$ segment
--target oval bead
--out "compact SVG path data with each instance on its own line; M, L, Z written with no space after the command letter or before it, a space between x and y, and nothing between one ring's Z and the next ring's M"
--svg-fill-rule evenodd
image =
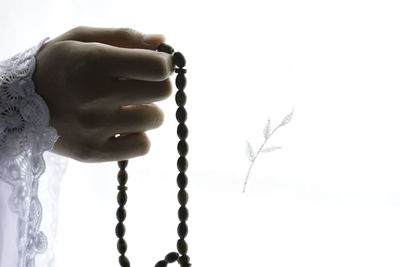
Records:
M181 264L189 263L190 261L190 257L186 254L181 256L178 258L178 263Z
M161 52L165 52L169 54L172 54L174 51L174 49L172 48L173 47L167 44L163 43L159 45L157 49L157 51Z
M121 222L119 222L116 226L115 231L116 235L118 238L122 238L125 234L126 230L124 224Z
M177 149L180 156L186 156L188 154L188 150L189 148L187 142L185 140L181 140L178 142Z
M178 108L176 112L176 118L179 123L184 123L187 119L187 112L185 108L181 106L179 107Z
M126 168L128 164L128 160L124 160L122 161L118 161L118 165L120 169L125 169Z
M180 172L184 172L186 171L188 167L188 163L187 159L183 156L180 156L177 161L177 167Z
M122 238L120 238L117 243L117 247L118 251L122 254L125 254L127 250L127 245L126 241Z
M188 179L185 173L179 173L177 177L177 184L180 189L185 189L185 187L186 187L188 183Z
M187 192L183 189L180 189L178 193L178 200L181 205L186 205L188 201L188 196Z
M127 200L127 195L125 190L120 190L122 191L119 191L117 196L117 200L120 206L124 206L126 204Z
M168 253L165 257L165 259L168 263L172 263L178 260L179 256L180 255L176 252L172 252Z
M187 254L188 247L186 241L183 239L179 239L177 242L177 248L179 253L182 254Z
M125 255L121 255L119 258L119 262L121 266L122 267L130 267L130 263L128 259Z
M185 238L187 236L188 232L188 227L186 223L187 222L180 222L177 229L178 235L181 238Z
M185 89L186 85L186 78L184 74L180 73L179 72L175 79L175 84L178 89L181 90Z
M184 106L186 103L187 98L185 92L182 90L178 90L175 96L175 100L177 105L180 106Z
M153 267L167 267L168 263L166 260L160 260L162 261L157 262L155 266Z
M183 123L179 123L178 127L177 128L177 134L180 140L181 139L186 139L188 135L188 130L187 126Z
M173 60L174 64L181 68L182 68L186 65L186 61L185 58L181 52L175 52L173 55Z
M124 207L120 207L117 209L116 216L118 221L121 222L125 220L126 216L126 211Z
M180 172L176 178L176 183L177 183L179 188L181 189L185 189L185 187L186 187L188 183L188 179L186 174L182 172Z
M118 181L120 185L126 185L128 179L128 175L126 171L127 170L122 169L120 171L119 169L118 176Z
M156 267L165 267L169 264L168 263L166 260L162 260L158 262L157 262L155 266Z
M178 211L178 217L180 221L187 221L189 216L189 212L186 206L181 206Z

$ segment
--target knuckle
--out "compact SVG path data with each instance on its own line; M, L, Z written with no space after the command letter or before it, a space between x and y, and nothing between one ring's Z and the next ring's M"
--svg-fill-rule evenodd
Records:
M169 78L165 80L165 86L163 88L163 95L161 95L165 98L167 98L172 95L173 89L172 84Z
M85 26L81 25L77 26L71 30L74 32L83 32L81 31L85 30Z
M72 29L68 32L71 36L74 36L79 37L84 34L88 31L88 27L86 26L81 25L79 26L78 26Z
M155 106L154 105L153 114L153 128L157 128L161 126L163 124L164 120L164 114L162 110L159 107Z
M151 147L151 143L147 136L145 135L143 135L143 136L140 147L140 153L141 155L145 155L149 153Z
M171 55L167 55L161 54L157 65L158 69L159 77L160 80L165 80L172 74L174 69L173 66L172 56Z
M90 68L96 67L97 63L97 59L98 60L101 53L100 50L100 48L93 44L94 45L92 45L86 49L84 49L83 48L81 61L82 61L85 63L82 65L86 66L90 66Z
M67 47L64 48L70 57L69 60L70 64L68 73L74 75L74 76L78 75L87 77L86 75L93 73L100 71L99 70L97 62L99 57L100 51L99 53L99 48L94 45L86 46L78 45L75 43L69 41L65 41L58 44L63 44Z
M128 42L135 38L135 37L139 37L139 33L136 31L130 28L125 27L123 28L117 28L114 33L114 37L119 41L124 42Z

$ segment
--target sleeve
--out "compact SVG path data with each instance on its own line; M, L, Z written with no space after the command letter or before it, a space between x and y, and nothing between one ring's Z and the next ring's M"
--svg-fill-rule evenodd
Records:
M32 78L36 65L36 54L49 38L49 36L28 50L21 52L6 60L0 61L0 267L35 267L35 258L37 254L45 254L48 248L49 240L55 239L47 237L47 232L41 230L42 212L43 207L39 196L50 202L43 206L56 209L51 201L58 198L58 186L51 178L47 178L47 192L39 187L39 179L47 168L43 152L51 150L59 137L55 128L49 126L49 110L44 100L35 91L35 87ZM66 168L65 162L56 157L47 155L47 159L54 164L65 163L61 168L52 170L61 176ZM43 261L39 266L53 266L48 262ZM54 236L54 230L49 230Z

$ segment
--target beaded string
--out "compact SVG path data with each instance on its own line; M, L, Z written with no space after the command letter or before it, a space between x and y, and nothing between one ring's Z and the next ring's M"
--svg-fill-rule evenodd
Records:
M177 184L179 188L177 197L180 205L178 212L179 223L177 229L179 238L177 242L177 248L178 252L170 252L161 260L156 263L155 267L165 267L170 263L177 261L181 267L191 267L190 258L187 254L188 246L185 238L188 233L188 227L186 221L188 220L189 212L186 206L189 196L185 189L188 183L188 179L185 173L188 167L188 162L186 158L188 151L188 145L186 141L188 134L188 129L185 123L187 117L187 113L184 107L186 100L186 96L184 89L186 86L186 69L182 68L187 64L184 56L179 52L174 52L174 48L164 43L157 48L157 51L167 53L173 55L173 60L175 67L175 73L177 73L175 84L178 90L175 96L175 100L178 107L176 114L176 118L179 123L177 129L177 133L179 140L177 147L179 155L177 162L177 167L179 171L177 178ZM127 197L126 190L128 189L126 185L128 178L126 168L128 164L128 160L117 161L120 169L118 173L118 183L119 181L117 200L119 206L117 210L116 215L118 222L115 229L116 236L118 237L117 248L120 254L119 261L121 267L130 267L130 263L125 254L127 250L127 244L124 238L126 229L123 223L126 217L126 211L124 207L127 201Z

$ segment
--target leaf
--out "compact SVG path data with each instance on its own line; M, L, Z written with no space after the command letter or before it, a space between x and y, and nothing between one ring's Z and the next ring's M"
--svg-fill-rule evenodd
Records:
M263 133L266 140L267 139L268 139L270 132L271 127L270 122L270 118L268 118L268 123L265 125Z
M249 161L253 161L255 157L253 149L249 142L247 142L246 153L246 155L249 160Z
M280 125L281 126L283 126L287 124L291 121L292 117L293 117L294 109L293 109L290 114L287 115L282 121Z
M271 146L273 147L268 147L262 150L261 151L261 152L266 153L274 151L283 147L275 146Z

